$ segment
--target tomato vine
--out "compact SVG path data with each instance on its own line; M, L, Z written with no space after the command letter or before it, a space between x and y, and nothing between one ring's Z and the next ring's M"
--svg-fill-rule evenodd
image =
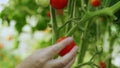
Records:
M53 34L54 36L52 37L56 39L60 37L59 33L60 35L60 30L64 28L65 27L66 27L66 31L67 29L65 36L74 36L75 30L76 32L78 28L79 30L79 25L85 23L86 23L84 27L84 31L82 32L82 36L80 37L83 37L79 40L81 40L79 45L81 49L79 49L80 54L79 52L78 55L78 60L77 58L78 62L77 61L78 66L77 66L78 68L82 65L92 65L90 64L94 65L99 68L99 66L97 66L97 65L93 63L89 63L89 62L84 64L80 64L83 62L83 59L88 48L89 43L87 42L85 41L87 41L87 37L85 36L87 36L88 26L89 28L91 23L90 20L92 19L99 16L105 16L113 21L114 19L115 21L116 17L114 14L119 10L120 10L120 1L113 5L109 7L106 7L105 8L94 11L92 11L86 10L83 4L84 4L84 1L81 0L81 4L82 8L81 9L83 10L83 14L81 15L84 15L80 18L79 19L80 15L77 19L76 14L77 11L75 10L79 7L76 6L77 0L69 0L68 9L68 14L70 14L68 18L68 21L61 26L62 27L57 27L56 23L58 24L60 23L56 22L56 18L53 18L52 17L53 25L53 30L54 30ZM55 9L51 9L54 11L51 11L51 13L53 16L54 17L55 17ZM110 68L111 64L112 63L108 64ZM55 30L58 29L59 31ZM57 40L52 41L54 42ZM113 44L111 43L110 43L111 45ZM107 0L105 1L108 2ZM107 6L107 4L105 5ZM112 51L111 49L110 51ZM113 39L112 40L113 42Z

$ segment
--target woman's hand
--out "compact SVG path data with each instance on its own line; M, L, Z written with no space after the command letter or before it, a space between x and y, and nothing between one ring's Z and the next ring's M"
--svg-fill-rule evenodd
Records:
M74 62L75 58L78 48L76 45L69 53L62 57L55 59L54 58L57 54L69 44L70 44L71 40L72 41L74 40L70 37L68 38L67 38L59 43L56 44L51 46L37 51L30 56L26 58L23 62L16 67L17 68L70 68Z

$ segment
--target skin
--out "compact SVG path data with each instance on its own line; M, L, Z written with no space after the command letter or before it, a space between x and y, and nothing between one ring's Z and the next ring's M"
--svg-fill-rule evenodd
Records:
M21 65L20 63L16 68L70 68L72 65L74 63L78 48L76 45L69 53L68 53L62 57L60 57L56 59L53 58L63 49L69 44L70 44L71 40L72 41L74 40L70 37L69 37L59 43L53 45L43 49L37 51L28 57L22 62L21 61Z

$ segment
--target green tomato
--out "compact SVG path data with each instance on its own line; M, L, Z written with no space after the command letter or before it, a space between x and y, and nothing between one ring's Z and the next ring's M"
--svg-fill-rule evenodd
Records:
M36 0L36 3L41 6L44 7L48 7L49 5L50 0Z

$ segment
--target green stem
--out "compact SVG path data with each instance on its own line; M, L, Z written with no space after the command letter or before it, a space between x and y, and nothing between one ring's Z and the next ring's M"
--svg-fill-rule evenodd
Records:
M89 11L91 4L90 5L90 0L88 0L87 7L87 11Z
M75 68L79 67L79 68L86 65L87 65L91 64L87 62L88 63L78 64L78 65L73 68Z
M114 13L118 11L119 9L120 11L120 1L118 2L114 5L110 7L111 11Z
M99 54L97 53L95 53L90 60L91 63L92 61L96 56L97 55Z
M69 9L68 15L70 15L70 18L68 19L74 18L75 13L76 0L75 1L71 0L70 1L69 6L68 11ZM67 26L66 31L67 34L68 32L72 26L73 24L72 22L71 24L71 20Z
M72 7L71 9L72 5L73 7L72 2L74 1L70 0L69 0L68 9L68 14L69 16L72 11Z
M87 13L89 14L85 14L78 24L75 24L66 35L67 36L71 36L75 31L79 25L81 23L85 22L91 18L91 14Z
M76 21L82 18L73 18L71 19L70 19L66 22L60 27L59 28L58 30L60 30L68 24L73 23L71 22Z
M108 7L111 1L110 0L106 0L105 5L107 7Z
M77 67L81 68L83 66L88 65L92 65L98 67L96 68L101 68L99 66L91 62L85 62L87 63L80 64L72 68L79 68Z
M81 10L82 8L83 12L86 12L85 7L85 5L84 0L81 0Z
M83 62L83 59L85 55L85 53L88 47L88 45L86 41L86 33L88 26L89 23L87 22L85 26L85 30L82 35L81 38L81 47L78 47L82 49L79 49L80 54L78 56L78 62L77 60L78 64L79 64Z
M52 43L54 44L59 36L58 34L59 34L57 30L58 28L56 18L55 10L50 6L51 15L52 27L52 36L53 34L52 39Z
M78 29L80 32L84 32L85 30L84 31L83 27L78 27Z
M22 10L30 14L31 15L36 15L36 13L27 7L22 7Z
M108 61L108 68L112 68L112 60L111 55L113 50L113 41L111 41L112 43L110 43L109 54L110 52L110 57Z
M108 63L108 68L112 68L113 64L112 66L112 60L111 55L113 51L113 46L115 41L117 37L118 36L111 36L111 30L110 33L109 33L111 38L110 41L110 46L109 51L110 57Z

